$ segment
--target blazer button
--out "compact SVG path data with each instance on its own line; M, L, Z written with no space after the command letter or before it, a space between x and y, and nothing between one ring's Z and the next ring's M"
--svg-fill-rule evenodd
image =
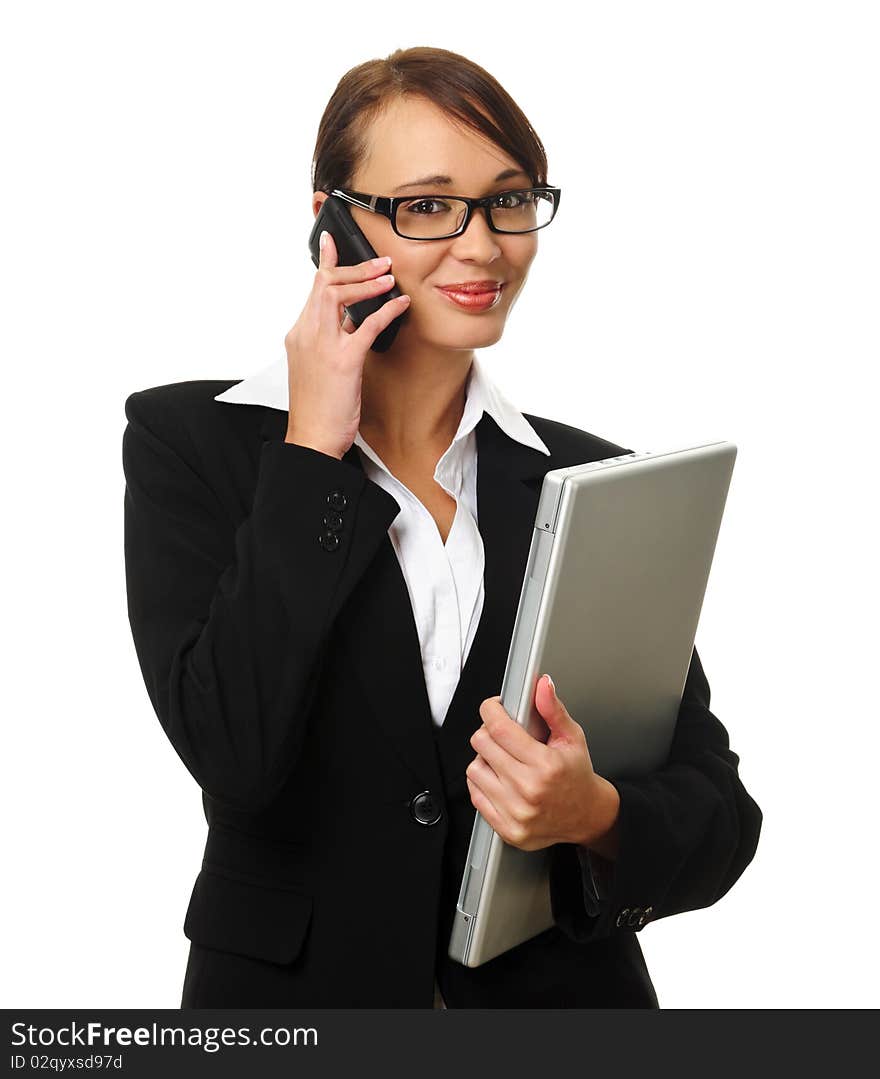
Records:
M420 824L433 825L441 819L442 814L439 799L429 791L424 791L414 797L410 803L410 810L414 819Z
M626 923L630 927L635 927L642 912L642 908L637 907L632 909Z
M347 505L347 499L344 493L339 489L328 494L327 499L328 504L335 510L344 510Z
M326 531L318 537L320 543L324 550L329 551L335 551L340 546L341 540L336 532Z
M650 906L643 910L641 915L640 915L637 928L642 928L648 920L654 907Z
M624 908L618 912L616 920L616 926L621 927L625 922L627 917L630 913L629 908Z
M330 511L321 518L326 528L333 532L337 532L343 528L343 518L338 512Z

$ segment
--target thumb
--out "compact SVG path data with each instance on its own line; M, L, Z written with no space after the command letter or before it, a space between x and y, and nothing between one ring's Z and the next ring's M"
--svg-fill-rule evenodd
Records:
M535 702L538 712L550 728L551 736L556 735L567 739L571 731L571 725L575 722L569 715L564 705L557 695L555 687L548 673L539 680L535 698Z

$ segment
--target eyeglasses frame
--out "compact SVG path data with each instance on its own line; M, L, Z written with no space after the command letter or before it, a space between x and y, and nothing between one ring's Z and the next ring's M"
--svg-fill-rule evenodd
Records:
M433 193L426 194L388 197L336 188L327 193L338 197L350 204L388 218L395 233L402 238L419 242L450 239L465 232L476 209L483 208L489 229L497 234L508 235L524 235L547 227L556 216L561 198L561 188L545 185L535 187L504 190L482 198L469 198L464 196ZM467 209L463 222L456 232L440 237L409 237L400 232L396 223L397 209L402 203L427 199L437 199L454 198L467 204ZM493 201L503 195L527 192L550 192L553 196L553 213L548 221L534 228L515 232L496 228L491 219L490 206Z

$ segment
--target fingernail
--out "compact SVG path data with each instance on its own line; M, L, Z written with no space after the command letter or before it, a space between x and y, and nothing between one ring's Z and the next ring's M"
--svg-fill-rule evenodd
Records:
M327 235L327 231L323 230L320 235L319 244L320 249L323 250L326 240Z
M552 691L555 697L556 690L555 692L555 685L550 675L546 674L545 676L546 680Z

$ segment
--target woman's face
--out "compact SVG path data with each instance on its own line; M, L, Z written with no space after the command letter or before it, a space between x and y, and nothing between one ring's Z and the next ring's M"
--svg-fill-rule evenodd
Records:
M348 205L353 217L378 255L391 255L396 287L411 296L410 311L395 340L405 348L419 341L441 347L472 349L489 345L500 339L507 315L526 281L529 268L537 252L537 233L501 234L490 231L483 211L475 211L465 233L447 240L407 240L395 234L387 217ZM351 190L384 196L429 194L479 197L532 185L519 164L476 133L453 124L440 109L420 97L394 101L371 125L366 160L351 181ZM505 283L498 297L489 309L462 308L444 295L437 287L486 279ZM451 184L423 183L396 190L412 181L438 174L451 177ZM312 210L316 215L327 194L315 191ZM516 169L515 174L497 182L499 172Z

